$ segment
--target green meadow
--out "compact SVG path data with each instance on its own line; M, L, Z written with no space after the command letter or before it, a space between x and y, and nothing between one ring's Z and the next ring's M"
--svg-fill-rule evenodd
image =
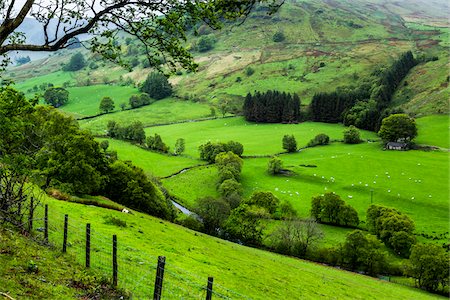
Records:
M155 266L158 255L166 256L166 267L164 277L163 299L202 298L206 295L204 289L207 276L214 276L215 297L263 299L292 299L300 297L304 299L330 298L375 299L433 299L438 297L419 290L345 271L240 245L205 235L165 221L139 213L127 214L112 210L66 202L45 198L44 202L49 205L50 242L59 245L62 238L62 222L64 213L69 215L68 252L81 265L84 261L84 232L86 223L91 223L91 270L102 274L107 277L111 277L111 236L116 233L118 241L118 286L134 293L135 298L144 298L151 297L155 275Z
M226 142L230 140L236 141L242 143L244 147L244 151L243 155L270 155L283 152L282 143L283 136L287 134L293 134L297 141L298 147L303 147L318 134L323 133L329 135L330 139L342 139L345 127L339 124L316 123L312 122L305 122L298 124L259 124L247 122L241 117L236 117L232 118L223 118L205 121L146 128L146 135L160 134L164 142L172 146L178 138L184 138L186 142L186 154L195 157L199 157L198 147L203 144L209 141L214 142ZM361 131L361 137L364 139L377 139L376 133L366 131Z
M168 154L162 154L146 150L136 145L131 144L127 142L111 139L98 139L99 142L105 140L109 141L109 150L117 151L118 158L124 160L128 160L143 169L147 175L159 177L163 177L168 176L181 170L187 168L201 164L205 163L204 162L183 156L175 156Z
M292 176L272 176L267 173L268 158L245 159L241 179L244 190L244 197L248 197L255 191L270 191L282 200L289 201L301 216L308 216L313 196L327 192L335 192L358 211L361 220L365 220L365 213L371 202L397 208L411 216L416 224L417 232L440 233L448 232L449 193L447 188L449 178L448 153L438 152L409 151L405 152L382 150L379 143L365 143L358 145L349 145L335 143L331 145L305 149L295 154L280 155L285 167L296 173ZM198 197L203 197L213 190L217 181L217 171L212 168L191 170L163 181L165 186L174 194L185 200L186 205L192 205ZM371 190L373 190L373 197L371 200Z
M445 148L450 148L450 139L449 135L450 125L450 117L447 115L430 115L432 116L427 116L416 119L418 130L418 136L414 141L419 144L431 145L440 147Z
M91 130L95 134L104 134L106 130L108 122L113 120L122 125L128 125L136 121L142 122L144 126L148 126L158 124L167 124L167 123L208 117L210 113L210 109L209 105L201 103L196 103L189 101L182 101L172 98L157 101L150 105L135 109L123 111L102 115L91 119L83 120L79 122L82 128Z

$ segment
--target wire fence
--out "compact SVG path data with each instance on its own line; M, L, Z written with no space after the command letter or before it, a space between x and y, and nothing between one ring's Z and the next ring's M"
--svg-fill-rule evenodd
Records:
M123 244L119 241L112 230L110 234L91 225L88 219L82 216L74 217L59 210L55 207L49 208L46 204L38 203L23 225L29 230L31 238L37 242L42 243L62 252L66 252L74 257L76 263L94 271L98 274L107 279L113 284L131 294L132 299L251 299L242 294L215 283L212 277L203 277L180 267L160 256L154 256L145 252L145 259L140 250L129 245ZM165 260L161 266L161 259ZM31 229L26 226L31 224Z

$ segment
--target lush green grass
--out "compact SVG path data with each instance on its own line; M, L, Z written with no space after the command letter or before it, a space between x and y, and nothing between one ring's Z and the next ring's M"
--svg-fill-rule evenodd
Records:
M168 176L183 169L204 163L204 162L183 156L175 156L162 154L143 149L140 147L127 142L111 139L98 139L99 141L106 140L109 142L109 150L117 151L119 159L125 160L129 160L134 164L142 168L149 175L160 177Z
M94 134L104 134L107 127L107 123L111 120L113 120L124 126L136 121L140 121L146 126L157 124L164 124L184 120L189 120L207 117L210 113L209 105L201 103L196 103L188 101L182 101L174 99L165 99L157 101L153 104L136 109L123 111L104 115L91 119L80 121L80 127L91 130Z
M96 115L100 113L99 106L100 102L103 97L110 97L113 99L115 106L115 111L120 111L120 104L125 103L129 107L128 101L131 95L139 93L137 88L126 86L102 85L92 85L94 86L76 87L72 87L67 89L69 92L69 102L60 108L64 111L69 112L79 117Z
M31 90L36 86L40 87L39 86L43 84L52 84L55 86L63 86L64 82L70 83L74 83L75 81L74 77L72 72L57 71L52 73L45 75L34 77L21 82L17 82L15 86L17 89L23 92L28 96L32 96L35 92ZM45 90L43 91L39 91L39 93L43 93Z
M327 298L378 299L384 298L399 299L425 299L437 297L419 290L389 283L368 277L264 251L242 246L194 232L188 229L139 213L129 214L93 207L47 199L49 206L51 228L58 232L51 232L50 241L59 244L62 237L62 224L63 214L69 213L68 254L75 253L77 262L84 262L84 223L91 223L92 242L91 265L93 270L103 271L107 276L111 276L111 236L116 233L118 241L118 255L119 285L135 293L135 296L145 298L152 294L157 255L166 255L166 265L163 294L163 299L201 298L205 296L204 288L207 276L214 276L214 292L235 299L249 298L256 299L288 299L301 297L305 299ZM118 222L110 222L113 218L121 220L126 227L117 226Z
M416 119L418 130L418 136L415 141L416 143L437 146L445 148L450 148L449 131L450 121L450 117L447 115L433 115Z
M82 280L89 285L91 289L97 288L98 294L100 284L94 280L93 276L98 275L93 272L85 272L81 266L73 263L76 258L73 253L62 255L60 251L53 250L39 244L31 239L9 230L2 227L0 230L0 292L6 293L14 299L75 299L80 298L87 292L79 285L75 284L74 280L78 281ZM33 266L36 266L36 272L33 272ZM112 294L104 297L113 296Z
M417 232L440 233L448 232L449 212L448 171L448 153L415 151L400 152L396 151L383 151L378 143L367 143L358 145L336 144L306 149L299 153L280 156L285 167L296 172L296 176L272 176L267 173L268 158L245 159L241 179L244 189L244 197L249 197L253 191L272 191L280 199L290 201L301 216L309 216L311 197L327 192L335 192L350 204L356 208L362 220L366 219L364 214L371 203L371 192L373 188L373 202L397 208L411 216L416 223ZM213 171L194 170L163 181L170 191L184 199L187 205L193 203L198 196L207 196L204 187L216 185L217 173ZM317 166L315 167L301 167L300 164Z
M226 142L230 140L238 141L244 145L244 155L267 155L279 153L284 151L282 147L282 139L285 134L293 134L296 138L299 147L307 146L305 145L318 134L324 133L330 136L330 139L342 139L345 127L338 124L333 124L306 122L298 124L260 124L247 122L241 117L227 118L184 124L177 124L166 126L147 128L145 133L148 135L155 132L161 135L164 142L173 145L178 138L184 138L186 142L186 154L196 157L199 157L198 147L208 141L217 142ZM365 131L361 131L362 138L377 139L376 133Z

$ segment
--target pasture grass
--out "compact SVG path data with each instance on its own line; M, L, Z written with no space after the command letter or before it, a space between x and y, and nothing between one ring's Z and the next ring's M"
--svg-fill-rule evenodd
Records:
M312 197L327 192L335 192L356 209L361 220L365 220L366 209L371 205L371 190L373 190L373 203L394 207L407 214L415 221L416 231L434 234L448 233L449 212L449 202L448 181L449 177L448 152L398 151L383 151L379 143L365 143L357 145L348 145L336 143L331 145L305 149L298 153L281 155L284 167L295 172L295 176L272 176L267 173L268 158L245 159L241 179L244 190L244 197L249 197L254 191L271 191L281 200L289 201L301 216L309 216ZM183 199L188 206L200 196L206 196L205 187L209 186L214 187L218 179L216 172L211 169L196 169L166 180L163 183L176 195ZM308 165L316 167L303 167L299 165ZM200 184L195 178L202 178Z
M342 139L345 126L338 124L334 124L310 122L306 122L298 124L261 124L248 122L242 117L219 119L183 124L177 124L165 126L146 128L146 136L156 133L160 134L164 142L173 146L178 138L184 138L186 142L186 149L185 153L193 157L199 157L198 147L203 144L209 141L214 142L226 142L230 140L236 141L242 143L244 147L244 151L243 155L271 155L285 151L282 149L282 139L285 134L293 134L296 138L298 147L303 147L318 134L323 133L329 135L330 139ZM375 133L361 130L361 135L363 139L378 139Z
M108 122L112 120L124 126L129 125L133 122L138 121L142 122L144 126L148 126L158 124L165 124L178 121L198 119L199 118L208 117L210 113L210 108L208 104L200 103L196 103L189 101L182 101L172 98L160 100L150 105L135 109L123 111L102 115L91 119L79 121L81 127L89 130L95 134L105 134ZM175 142L169 143L174 145Z
M416 123L418 128L418 137L416 137L415 142L419 144L431 145L446 148L450 148L449 131L450 121L450 117L447 115L430 115L432 116L427 116L416 119Z
M51 228L50 241L59 245L62 238L62 222L64 214L69 213L68 255L73 255L78 263L84 263L84 226L88 221L91 225L91 269L102 273L106 276L111 277L111 236L116 233L118 242L118 254L119 286L131 291L138 298L152 297L155 268L158 255L166 256L166 265L163 294L163 299L202 298L206 295L204 289L207 276L214 276L214 291L220 295L236 299L248 298L255 299L287 299L301 297L307 299L314 299L320 297L333 298L372 299L389 298L430 299L438 297L419 290L378 280L365 276L340 270L309 262L239 245L202 234L171 223L136 212L129 214L45 198L44 202L49 205L50 222ZM114 218L127 226L117 226L115 222L109 222Z
M149 151L128 142L112 139L97 139L99 142L105 140L109 141L109 146L108 150L112 150L117 152L119 159L131 161L134 165L138 166L144 170L147 175L159 177L168 176L180 170L204 163L204 162L184 156L176 156Z

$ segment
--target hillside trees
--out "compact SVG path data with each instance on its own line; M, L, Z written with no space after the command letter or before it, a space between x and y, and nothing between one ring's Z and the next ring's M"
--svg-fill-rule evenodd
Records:
M200 159L208 161L210 163L214 163L216 159L217 154L224 152L228 152L230 151L239 156L242 156L244 150L242 144L234 141L230 141L226 143L220 143L222 142L216 143L208 142L204 144L199 146Z
M199 198L196 204L195 211L202 219L205 232L208 234L214 235L218 235L220 230L223 226L230 213L230 206L224 199L220 198L205 197L205 198Z
M317 196L312 198L311 216L315 218L319 222L349 227L355 227L359 224L359 220L358 215L355 209L349 205L344 202L337 194L333 193L327 193L322 196Z
M69 92L65 89L61 87L50 87L50 88L46 90L43 96L46 103L53 106L57 108L63 105L68 102L69 98Z
M216 165L218 169L219 180L217 187L219 193L229 204L232 209L236 208L241 202L242 190L241 184L239 183L241 170L242 170L243 160L239 156L229 150L228 152L222 152L217 155L215 159Z
M145 141L145 133L143 125L141 122L137 121L127 126L123 126L112 120L107 123L107 136L118 139L127 140L135 142L142 145Z
M268 91L264 93L257 92L253 95L249 93L247 95L243 107L243 112L247 121L266 123L297 123L300 119L300 99L297 94L292 94L276 91Z
M140 93L142 94L138 94L132 95L129 99L129 104L132 109L148 105L154 102L154 100L150 98L150 96L146 93Z
M251 10L257 2L268 2L272 13L283 1L274 0L260 1L256 0L242 1L210 0L199 2L163 0L164 1L133 1L129 0L119 1L72 0L61 2L54 1L43 4L39 1L29 0L22 2L7 0L0 5L1 22L0 27L0 55L4 55L3 66L7 64L8 58L5 54L11 51L53 51L69 47L77 42L74 38L87 33L94 36L86 46L93 52L109 60L122 65L126 65L122 57L120 40L116 38L121 30L137 38L136 40L144 50L149 62L149 66L161 69L161 61L158 56L164 56L167 65L173 70L180 66L188 69L195 70L197 66L185 45L186 33L189 29L202 23L207 23L212 29L220 29L225 21L232 20L248 15ZM34 17L40 24L43 29L40 37L43 42L38 44L27 43L27 36L18 29L28 15ZM63 29L56 33L52 31L54 27Z
M82 53L78 52L72 56L70 60L63 68L64 71L77 71L83 69L86 65L86 61Z
M166 76L160 73L152 72L147 77L140 87L140 91L147 94L152 98L159 100L167 97L172 94L172 87L168 80Z

